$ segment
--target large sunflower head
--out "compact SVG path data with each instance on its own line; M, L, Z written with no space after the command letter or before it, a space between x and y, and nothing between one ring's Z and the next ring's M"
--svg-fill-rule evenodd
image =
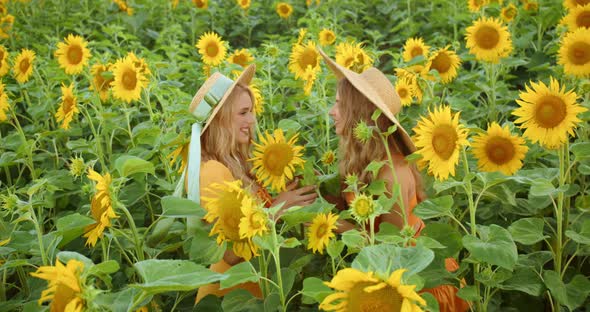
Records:
M225 60L226 54L227 49L224 41L222 41L220 36L213 32L209 32L202 35L196 45L199 53L202 57L204 64L212 66L216 66L220 64Z
M432 54L426 66L427 71L436 70L440 76L442 82L447 83L453 80L457 75L457 70L461 63L459 56L447 46L447 47L438 50Z
M77 105L77 99L73 91L74 85L72 84L69 86L62 85L61 89L62 93L62 102L55 115L58 122L62 122L61 128L66 130L70 128L69 124L72 120L75 114L79 112Z
M574 9L580 6L583 6L590 3L590 0L564 0L563 3L564 6L569 9Z
M148 86L148 80L142 72L140 68L136 67L132 59L126 56L125 58L117 60L113 67L113 72L114 78L111 84L114 97L125 101L129 103L129 102L140 99L142 89Z
M8 96L5 92L5 86L1 81L0 83L0 122L6 121L8 119L7 112L10 108L10 105L8 101Z
M437 180L446 180L449 175L454 176L455 172L455 167L458 163L461 149L468 144L467 137L468 130L463 125L459 123L459 113L452 114L449 106L441 106L430 112L428 117L422 117L415 128L412 130L416 133L414 141L418 149L416 153L420 154L424 163L428 164L428 172L434 175Z
M373 60L363 48L361 43L356 44L353 42L344 42L336 45L336 62L342 66L358 73L361 73L373 65Z
M324 28L324 29L321 30L319 34L319 39L320 45L325 46L331 45L335 42L336 38L336 36L332 30Z
M502 58L507 57L512 51L512 44L510 32L508 30L498 19L490 17L481 17L471 26L467 28L466 40L467 42L466 46L471 54L475 55L476 59L487 62L496 63Z
M289 4L285 2L281 2L276 5L276 11L279 16L284 19L287 19L292 14L293 10L292 6Z
M256 173L257 180L265 187L270 185L271 189L278 192L285 190L287 179L293 179L293 174L296 168L303 166L305 161L301 158L303 147L295 144L299 134L294 135L291 139L287 141L283 133L282 129L276 129L272 134L268 132L260 137L260 143L254 143L255 149L253 153L253 157L248 161L253 161L253 169Z
M113 64L102 64L98 63L93 65L91 69L91 73L93 78L92 83L89 88L98 92L99 96L102 101L107 101L109 94L110 86L114 79L114 78L111 72Z
M404 45L403 49L403 53L402 55L405 62L409 62L415 57L416 57L421 55L428 59L428 55L430 46L425 44L423 38L419 37L417 38L411 38L407 39Z
M96 222L86 227L84 231L85 232L84 237L87 237L86 245L95 246L98 239L102 238L104 230L111 225L111 219L117 218L112 206L112 201L110 191L110 187L112 180L111 175L108 173L101 175L89 167L88 172L88 178L96 182L95 193L91 201L91 215Z
M502 19L506 22L509 22L513 20L517 15L518 14L518 10L516 6L514 4L510 3L509 5L501 9L501 15Z
M561 42L558 57L558 63L564 66L564 73L580 77L586 77L590 76L590 28L579 28L571 32L567 33Z
M244 197L241 204L241 210L244 216L240 219L239 228L239 234L241 239L250 238L256 236L260 236L269 231L269 229L267 225L269 221L268 215L266 213L261 207L257 205L252 197Z
M402 282L402 276L406 269L399 269L395 271L386 279L382 279L376 276L371 272L367 273L351 268L347 268L337 272L331 281L324 283L338 292L326 296L320 305L319 309L330 311L422 311L421 306L426 306L426 301L419 296L415 291L415 285L407 285Z
M314 252L318 252L323 255L323 251L327 246L331 238L335 237L333 230L337 228L336 223L338 219L338 215L332 214L331 212L327 214L321 213L317 214L312 223L308 229L308 244L307 248L312 250Z
M581 120L576 115L588 110L576 103L578 96L573 90L566 91L565 88L560 86L557 80L551 77L549 86L545 85L542 81L536 82L531 82L531 87L526 86L526 92L520 92L520 98L515 101L521 106L514 110L512 114L519 117L514 123L522 124L519 127L525 129L524 136L534 142L538 142L545 147L551 149L555 149L561 146L568 138L568 134L575 136L574 129Z
M27 49L22 49L21 53L16 57L14 64L13 70L15 75L15 79L20 83L24 83L28 81L33 71L33 63L36 57L36 55L34 51Z
M289 65L288 67L291 72L295 74L295 79L300 79L304 77L307 70L310 69L313 71L318 71L320 68L320 61L321 57L318 51L314 42L309 41L305 44L297 44L293 46L291 55L290 56Z
M248 66L250 63L254 61L254 58L250 52L246 49L240 49L235 51L229 56L228 60L230 63L239 65L244 68Z
M203 206L208 212L204 217L206 221L214 224L209 235L217 235L217 243L220 244L226 241L232 243L234 253L248 261L257 254L257 247L253 243L250 237L255 235L262 225L258 223L256 229L251 224L241 230L241 220L246 216L244 211L249 212L256 211L251 206L255 204L250 193L242 188L241 180L236 180L231 182L225 181L222 183L212 183L206 190L207 196L202 196ZM250 216L253 220L257 221L257 216Z
M579 28L590 28L590 3L582 6L578 6L574 8L569 10L568 14L562 19L562 23L568 26L569 31L573 31Z
M70 34L64 39L64 42L59 42L58 47L54 54L61 68L65 70L66 74L78 74L82 72L83 68L87 65L91 55L90 51L87 47L87 43L81 36Z
M502 127L498 124L494 122L489 125L486 133L479 134L473 138L472 151L478 162L478 166L481 171L490 172L499 171L507 175L512 175L523 166L522 162L528 149L523 138L511 134L508 126Z
M84 267L84 263L74 259L70 259L65 266L57 259L54 266L41 266L33 273L29 273L33 276L48 281L48 288L42 291L41 296L38 302L40 306L44 302L51 301L50 308L51 311L65 311L80 312L84 310L86 304L83 298L83 287L84 283L81 277Z
M2 77L8 73L9 72L9 68L8 59L9 54L5 47L2 45L0 45L0 77Z
M408 106L412 104L412 98L415 92L414 90L415 88L414 86L409 79L405 78L399 78L396 83L395 86L396 91L400 98L402 106Z

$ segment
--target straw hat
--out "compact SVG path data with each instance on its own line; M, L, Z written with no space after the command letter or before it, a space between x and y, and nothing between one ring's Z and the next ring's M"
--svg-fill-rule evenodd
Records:
M245 69L235 81L225 76L218 72L212 74L199 89L193 98L189 108L190 112L202 121L205 121L201 133L205 131L215 116L224 104L237 84L249 85L255 73L256 67L253 63Z
M395 116L401 109L401 101L394 87L386 76L381 71L374 67L369 68L360 74L345 68L331 59L319 48L319 51L331 70L338 79L347 79L353 86L373 103L378 108L383 112L383 114L395 124L402 140L402 142L412 154L416 148L409 135L399 122Z

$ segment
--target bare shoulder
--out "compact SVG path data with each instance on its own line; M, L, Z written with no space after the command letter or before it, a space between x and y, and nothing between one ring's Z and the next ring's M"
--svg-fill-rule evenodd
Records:
M403 156L396 154L392 156L395 169L395 178L388 161L386 161L385 165L381 168L378 175L378 179L384 180L389 183L397 182L401 184L403 188L413 189L415 186L415 179L410 166Z

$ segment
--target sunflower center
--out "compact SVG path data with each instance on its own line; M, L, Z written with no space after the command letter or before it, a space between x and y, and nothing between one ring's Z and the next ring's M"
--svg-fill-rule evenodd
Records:
M30 65L29 59L25 58L19 64L19 68L22 73L26 72L29 69Z
M561 98L553 95L547 95L540 99L540 100L535 111L535 120L541 127L546 128L552 128L560 124L565 118L567 113L566 109L566 105Z
M433 59L431 67L432 68L436 70L440 73L444 73L448 72L451 67L451 59L448 54L444 53L440 53Z
M221 230L227 239L233 241L240 241L239 231L239 227L240 219L244 216L241 210L241 202L242 196L240 196L235 192L225 192L220 198L218 207L219 221L222 225Z
M455 130L452 126L448 125L440 125L434 129L432 136L432 146L436 153L439 157L445 160L449 159L454 152L456 146L456 142L458 138L457 134Z
M80 63L82 60L83 56L83 52L81 47L76 45L77 46L70 46L70 47L67 51L67 57L70 64L76 65Z
M215 57L217 56L219 52L219 48L216 42L210 42L206 47L206 54L210 57Z
M123 73L122 78L122 85L128 90L134 90L136 87L137 83L137 79L136 74L134 70L128 69Z
M475 35L475 39L477 46L483 49L492 49L496 47L499 43L500 37L499 33L497 29L491 26L481 26L476 32Z
M328 225L325 223L321 223L317 228L316 233L316 237L319 238L323 238L328 232Z
M317 52L312 48L306 48L299 58L298 62L301 69L304 70L308 68L308 66L312 66L310 67L315 68L318 66L318 60L317 56L318 56Z
M68 96L69 97L65 97L63 101L63 110L66 115L71 111L74 106L74 103L73 98Z
M324 36L324 40L327 42L332 42L334 40L334 36L330 33L326 33Z
M405 88L400 88L398 91L398 96L399 94L400 98L406 98L408 94L408 90Z
M344 61L344 66L345 68L349 68L353 65L355 60L354 56L350 55L352 56L348 56Z
M260 212L256 212L250 215L250 222L252 226L253 229L262 229L265 224L265 220L264 215Z
M504 14L507 18L511 19L515 17L517 13L516 9L512 8L508 8L505 12Z
M1 50L0 51L0 60L3 60L5 56L5 52Z
M500 137L491 137L488 141L485 147L485 151L487 156L493 163L497 165L501 165L510 162L514 158L515 154L515 150L514 146L510 140L506 138Z
M373 291L369 293L364 291L366 287L375 285L374 283L366 282L361 282L355 284L349 292L347 306L347 310L353 312L386 311L401 311L403 301L403 297L392 287L388 285L378 290Z
M420 46L416 46L414 47L413 47L410 53L412 57L417 57L415 56L423 55L423 50Z
M590 62L590 44L583 42L576 42L571 45L568 57L571 62L576 65L583 65Z
M289 8L287 6L283 5L280 8L281 13L284 15L290 14L289 13Z
M273 176L282 176L286 167L290 163L293 158L293 152L290 145L286 143L276 143L267 147L262 159L264 166Z
M582 6L586 4L590 3L590 0L575 0L575 1L578 5Z
M582 27L590 28L590 11L585 11L583 12L577 16L576 21L577 26Z
M247 59L245 55L243 54L239 54L235 56L233 60L235 64L237 64L243 67L245 67L247 64Z
M356 214L360 217L368 217L373 211L371 203L366 199L360 199L362 200L358 200L354 208Z

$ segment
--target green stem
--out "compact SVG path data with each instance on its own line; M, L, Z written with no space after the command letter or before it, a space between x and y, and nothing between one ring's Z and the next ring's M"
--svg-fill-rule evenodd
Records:
M286 311L286 307L285 296L283 288L282 274L281 270L280 257L280 248L276 232L276 227L273 221L271 232L273 241L273 245L274 249L272 253L272 256L274 260L277 277L279 294L281 305L284 311Z
M41 255L42 262L44 266L48 265L49 262L45 253L42 235L42 228L37 217L35 212L32 206L32 204L30 204L31 200L29 200L29 212L33 221L35 228L37 236L39 246L39 250Z
M144 256L141 239L140 238L134 220L132 216L126 207L121 203L117 201L118 205L118 209L119 208L123 211L127 218L132 232L135 246L137 255L139 261L143 261L144 260Z
M11 123L15 128L21 137L22 140L25 147L25 150L27 154L27 166L30 170L32 179L34 180L37 178L34 166L32 151L32 147L30 146L29 145L25 134L21 126L17 116L13 109L10 110L13 116L15 123Z
M108 261L109 256L108 255L108 251L106 243L104 237L99 241L101 241L102 253L102 260L103 262Z
M82 105L80 110L84 116L85 116L88 121L91 130L96 141L97 152L99 157L99 161L103 170L107 170L107 168L106 164L104 160L104 154L102 148L101 138L98 134L95 127L91 117L90 116L85 106Z
M560 191L558 195L556 214L557 231L557 239L555 251L555 271L561 275L562 265L563 241L563 214L564 192ZM559 186L561 190L565 182L565 162L564 160L566 151L564 151L565 145L561 146L558 151L559 167ZM556 302L560 303L559 302L556 297Z

